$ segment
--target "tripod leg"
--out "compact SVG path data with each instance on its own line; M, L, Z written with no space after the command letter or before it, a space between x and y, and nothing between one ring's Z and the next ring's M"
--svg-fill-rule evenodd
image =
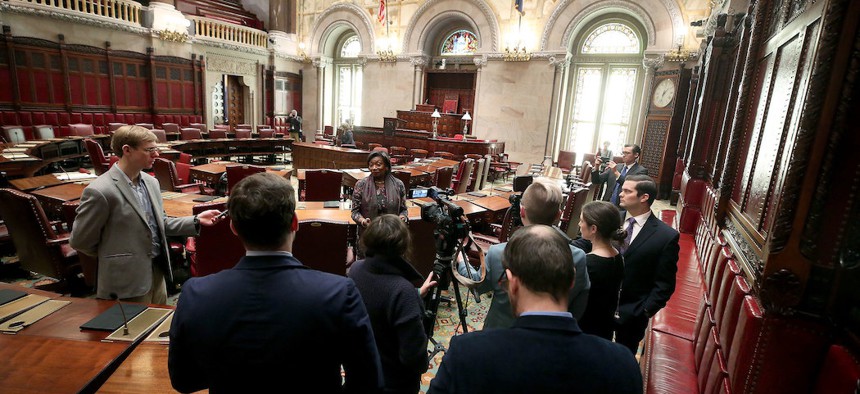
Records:
M446 348L435 340L433 337L429 337L429 342L433 345L433 349L432 351L428 351L429 353L428 360L432 361L435 356L439 353L442 352L446 352Z
M464 333L468 332L468 327L466 319L468 315L468 311L464 306L461 296L458 282L455 280L450 280L453 284L454 292L459 314L460 322L463 328Z

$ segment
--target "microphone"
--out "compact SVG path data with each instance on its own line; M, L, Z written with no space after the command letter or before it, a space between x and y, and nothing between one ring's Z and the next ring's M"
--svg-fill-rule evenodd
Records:
M123 335L125 336L129 336L128 321L124 312L124 309L116 293L110 293L109 295L112 300L116 301L120 308L122 314L123 320Z

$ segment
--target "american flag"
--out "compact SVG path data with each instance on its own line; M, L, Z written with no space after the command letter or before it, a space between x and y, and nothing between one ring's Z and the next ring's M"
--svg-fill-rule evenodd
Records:
M385 0L380 0L378 12L378 21L381 22L386 18L386 9Z
M522 15L524 15L523 4L523 0L514 0L514 4L517 11Z

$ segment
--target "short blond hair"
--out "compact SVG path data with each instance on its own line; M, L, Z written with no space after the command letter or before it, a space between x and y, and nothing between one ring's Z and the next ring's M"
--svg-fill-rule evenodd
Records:
M539 179L537 179L524 191L521 203L528 219L533 224L554 225L555 220L561 207L563 198L561 187L556 183Z
M133 125L126 125L117 129L112 137L111 144L111 150L119 157L123 156L122 146L127 145L133 148L138 148L141 143L148 142L157 142L157 136L145 127Z

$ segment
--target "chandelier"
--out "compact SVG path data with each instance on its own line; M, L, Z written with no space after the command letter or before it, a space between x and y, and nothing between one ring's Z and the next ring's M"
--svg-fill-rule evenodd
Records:
M503 56L504 61L530 61L531 53L526 50L525 46L520 44L521 45L515 45L513 48L509 47L505 47L504 58Z

